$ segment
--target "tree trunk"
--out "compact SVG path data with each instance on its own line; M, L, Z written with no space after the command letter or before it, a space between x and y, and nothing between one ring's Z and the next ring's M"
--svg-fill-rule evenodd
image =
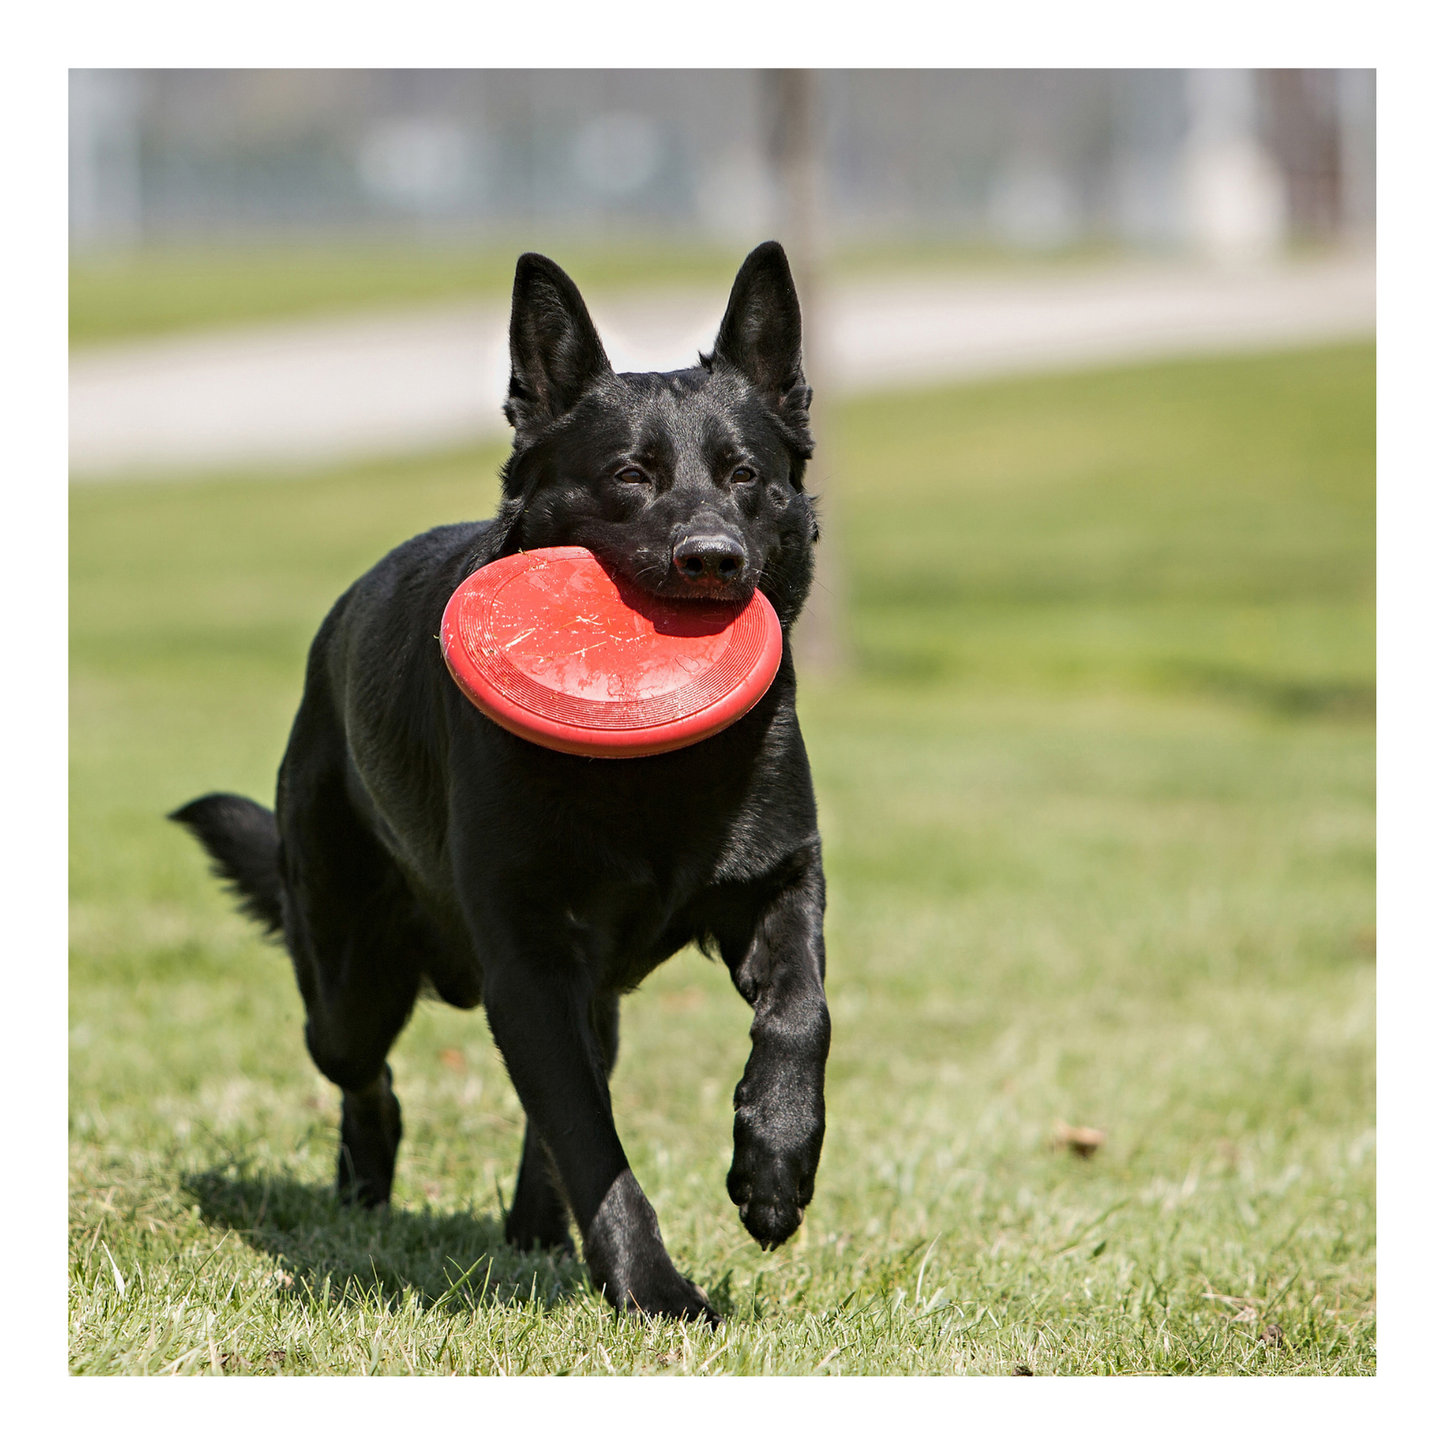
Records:
M837 673L848 666L845 614L845 592L839 545L840 499L831 484L838 471L829 401L829 366L824 339L827 333L822 277L825 258L820 88L817 72L802 70L761 71L768 153L779 201L780 239L787 251L804 319L804 370L814 391L810 420L816 447L809 473L810 488L821 493L819 507L821 538L816 551L814 582L809 601L794 631L794 652L801 666L814 673Z

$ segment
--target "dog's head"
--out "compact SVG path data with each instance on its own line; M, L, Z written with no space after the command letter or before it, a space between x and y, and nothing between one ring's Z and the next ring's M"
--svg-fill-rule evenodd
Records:
M783 247L768 241L749 254L737 275L713 351L694 368L668 373L613 373L578 288L555 263L537 254L522 255L517 264L510 329L511 377L505 412L515 429L514 449L505 467L495 555L549 546L583 545L628 579L656 595L744 601L760 586L787 627L799 615L811 581L816 521L802 478L813 447L807 419L811 393L802 372L800 309Z

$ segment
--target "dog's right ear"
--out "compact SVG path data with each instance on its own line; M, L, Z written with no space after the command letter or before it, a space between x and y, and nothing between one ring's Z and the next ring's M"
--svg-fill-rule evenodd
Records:
M594 379L612 373L606 354L577 287L561 268L541 254L526 253L519 258L514 282L510 328L511 373L508 400L502 409L519 434L535 433L571 409Z

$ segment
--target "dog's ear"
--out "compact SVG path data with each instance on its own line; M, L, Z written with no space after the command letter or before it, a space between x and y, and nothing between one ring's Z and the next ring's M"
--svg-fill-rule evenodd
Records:
M504 413L519 433L536 432L571 409L593 381L612 370L578 288L560 267L544 256L529 252L519 258L514 282L510 328L511 378Z
M725 361L743 374L782 413L801 410L805 418L811 395L803 376L801 315L797 294L783 247L774 240L761 244L748 255L736 277L710 362Z

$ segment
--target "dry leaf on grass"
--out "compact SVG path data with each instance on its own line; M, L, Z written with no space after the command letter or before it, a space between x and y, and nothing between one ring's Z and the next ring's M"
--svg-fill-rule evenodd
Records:
M1072 1126L1061 1120L1055 1122L1053 1138L1053 1148L1058 1149L1067 1148L1079 1157L1088 1158L1105 1142L1105 1132L1096 1128L1080 1126Z

